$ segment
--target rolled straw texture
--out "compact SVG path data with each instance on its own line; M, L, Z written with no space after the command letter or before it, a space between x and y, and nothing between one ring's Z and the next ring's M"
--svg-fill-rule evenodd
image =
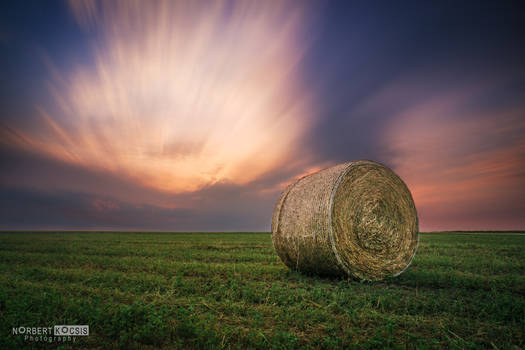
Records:
M333 275L346 276L363 280L379 280L389 276L397 276L409 266L417 250L419 235L417 212L410 192L404 182L388 167L372 161L363 160L337 165L306 176L287 187L280 196L273 212L272 225L272 237L274 248L281 259L288 267L303 272L324 275Z

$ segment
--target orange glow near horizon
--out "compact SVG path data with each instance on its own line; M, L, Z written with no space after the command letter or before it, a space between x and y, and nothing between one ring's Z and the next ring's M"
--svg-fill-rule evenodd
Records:
M471 215L482 216L478 212L490 212L491 208L504 207L521 201L524 187L523 168L525 161L525 141L522 136L525 131L525 123L522 118L523 113L521 109L498 112L494 114L478 115L474 118L460 114L458 106L464 105L463 101L448 97L419 105L415 108L404 112L385 128L383 136L395 170L405 180L413 195L420 217L428 228L480 229L480 225L472 224ZM499 222L513 228L514 222ZM470 215L464 223L458 217L466 216Z
M71 1L71 10L84 30L95 30L101 37L93 46L95 64L79 66L69 73L56 71L52 90L54 99L52 108L40 108L41 124L37 131L18 129L10 133L10 141L21 147L76 165L115 173L157 190L175 193L194 191L217 182L247 183L285 163L298 154L298 143L312 122L313 106L299 79L300 60L303 54L300 41L303 16L300 10L275 2L130 2L115 2Z

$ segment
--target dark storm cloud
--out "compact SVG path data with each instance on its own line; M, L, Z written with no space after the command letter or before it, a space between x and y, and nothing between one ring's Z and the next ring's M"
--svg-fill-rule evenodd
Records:
M0 164L2 164L2 170L0 174L0 182L5 186L11 186L19 188L32 188L40 190L58 191L83 192L101 196L117 197L127 202L134 203L157 203L164 206L175 205L173 198L169 194L144 188L126 179L99 171L69 164L33 153L4 147L0 149Z
M14 227L20 229L93 229L107 230L116 229L124 229L167 230L173 227L183 227L197 218L196 214L190 210L182 209L169 209L148 205L135 205L112 199L98 197L88 194L63 191L50 191L10 188L1 188L0 206L2 210L0 215L1 229L8 230Z
M61 227L71 229L125 229L181 231L247 231L254 230L263 231L268 229L268 219L271 215L274 203L281 190L278 185L298 173L296 169L288 169L281 173L272 173L244 186L228 183L217 183L196 191L178 194L156 191L107 173L99 172L71 165L25 152L2 149L0 153L0 162L2 169L0 176L0 204L2 229L27 229L36 228L57 229Z
M197 231L267 231L267 219L270 215L275 196L260 196L236 185L219 184L191 194L174 196L176 200L194 208L167 208L154 205L129 203L109 196L101 196L85 193L60 190L45 190L11 187L1 187L0 208L0 229L90 229L109 230L113 229L132 230Z

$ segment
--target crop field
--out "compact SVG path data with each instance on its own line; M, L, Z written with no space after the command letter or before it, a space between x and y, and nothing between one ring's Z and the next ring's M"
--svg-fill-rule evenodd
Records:
M411 267L401 276L377 283L307 276L291 271L282 264L272 248L271 235L267 233L87 233L57 232L29 233L0 233L0 349L44 347L106 349L110 348L251 349L272 349L462 348L521 349L525 347L525 234L487 234L433 233L421 234L419 249ZM55 325L89 325L89 335L60 343L26 340L22 334L13 334L14 327L46 327Z

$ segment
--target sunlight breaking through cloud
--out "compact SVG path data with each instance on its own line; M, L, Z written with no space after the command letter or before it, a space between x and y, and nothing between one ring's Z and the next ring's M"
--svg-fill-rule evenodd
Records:
M83 29L95 32L98 39L93 43L94 63L81 65L69 72L56 69L53 91L54 100L47 106L40 109L42 125L34 130L12 130L9 134L10 140L18 145L79 166L111 172L156 189L175 193L191 191L219 182L244 184L284 164L300 153L298 144L312 122L312 103L300 77L300 64L305 44L301 36L305 13L295 6L278 2L122 1L115 2L71 1L72 12Z

